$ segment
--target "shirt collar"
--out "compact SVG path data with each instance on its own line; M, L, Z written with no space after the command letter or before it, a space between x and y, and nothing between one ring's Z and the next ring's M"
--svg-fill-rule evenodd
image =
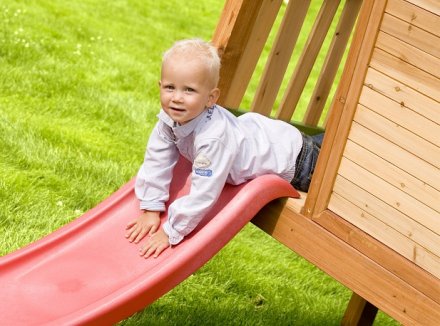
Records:
M164 123L171 128L173 128L175 124L173 120L169 117L163 109L162 108L157 116L158 119L160 120Z
M201 120L206 116L208 112L207 111L209 110L205 110L195 118L187 123L183 125L179 125L173 121L163 109L162 108L157 116L157 117L167 125L171 128L172 128L173 132L177 138L183 138L187 136L192 132L193 132L196 127Z

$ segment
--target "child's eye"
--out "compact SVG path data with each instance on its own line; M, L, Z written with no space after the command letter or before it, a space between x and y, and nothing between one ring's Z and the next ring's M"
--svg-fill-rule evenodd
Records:
M191 93L195 92L195 89L188 87L184 90L186 91L184 92Z
M174 86L170 85L166 85L163 87L167 90L174 90Z

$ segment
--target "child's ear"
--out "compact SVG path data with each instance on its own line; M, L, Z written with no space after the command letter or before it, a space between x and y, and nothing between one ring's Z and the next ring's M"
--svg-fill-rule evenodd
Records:
M161 81L159 79L158 84L159 88L161 88Z
M208 102L208 107L212 107L217 101L220 95L220 90L219 88L215 88L210 91Z

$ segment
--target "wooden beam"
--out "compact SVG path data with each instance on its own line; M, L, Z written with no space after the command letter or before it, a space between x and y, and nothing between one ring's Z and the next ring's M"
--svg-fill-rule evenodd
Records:
M222 68L220 71L220 77L219 88L223 91L218 102L225 106L224 100L225 96L229 93L229 88L233 79L245 47L246 47L252 31L257 21L257 17L263 1L243 0L228 0L225 4L216 29L212 38L212 43L217 47L222 60Z
M410 286L423 294L440 305L440 279L405 258L400 254L364 232L330 211L327 211L317 218L312 219L322 227L335 236L345 242L351 247L360 252L365 256L379 264L385 269L392 272L395 276L402 280Z
M349 288L398 321L404 324L431 325L437 324L440 319L440 304L418 290L384 267L333 234L317 223L301 214L296 213L289 202L278 200L266 206L252 221L256 225L276 239ZM386 260L399 255L386 247L382 245L382 258ZM409 268L414 265L407 261L407 267ZM335 219L342 219L333 214ZM435 287L438 283L430 283ZM423 271L416 275L423 275ZM330 211L324 214L332 214Z
M282 3L282 0L263 0L256 22L258 22L252 30L247 44L242 53L235 72L230 84L228 93L225 93L221 103L228 108L239 108L244 95L247 89L262 52L272 28Z
M261 8L263 1L245 0L227 0L216 29L212 38L212 43L218 48L222 61L222 67L220 73L219 87L221 91L219 102L222 106L229 107L226 99L229 93L234 91L231 87L233 79L236 75L238 65L249 42L252 32L257 24L257 18Z

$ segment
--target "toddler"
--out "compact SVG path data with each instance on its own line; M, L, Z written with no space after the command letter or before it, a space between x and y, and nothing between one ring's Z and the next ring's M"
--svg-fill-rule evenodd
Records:
M140 255L146 258L151 256L156 257L170 245L177 245L194 229L216 202L226 182L235 185L265 174L276 174L288 181L298 190L307 191L319 151L322 136L315 141L312 137L305 135L288 123L271 119L256 113L246 113L237 118L227 110L216 104L220 94L217 84L219 79L220 59L215 46L201 40L191 39L176 42L163 56L160 82L159 81L161 108L158 117L158 121L149 138L144 161L138 173L135 185L135 193L140 202L140 208L144 213L126 226L126 238L131 242L138 243L148 235L147 242L140 248ZM168 219L161 228L159 214L165 210L165 203L169 197L169 188L174 167L180 155L192 162L191 185L190 193L174 201L168 208Z

